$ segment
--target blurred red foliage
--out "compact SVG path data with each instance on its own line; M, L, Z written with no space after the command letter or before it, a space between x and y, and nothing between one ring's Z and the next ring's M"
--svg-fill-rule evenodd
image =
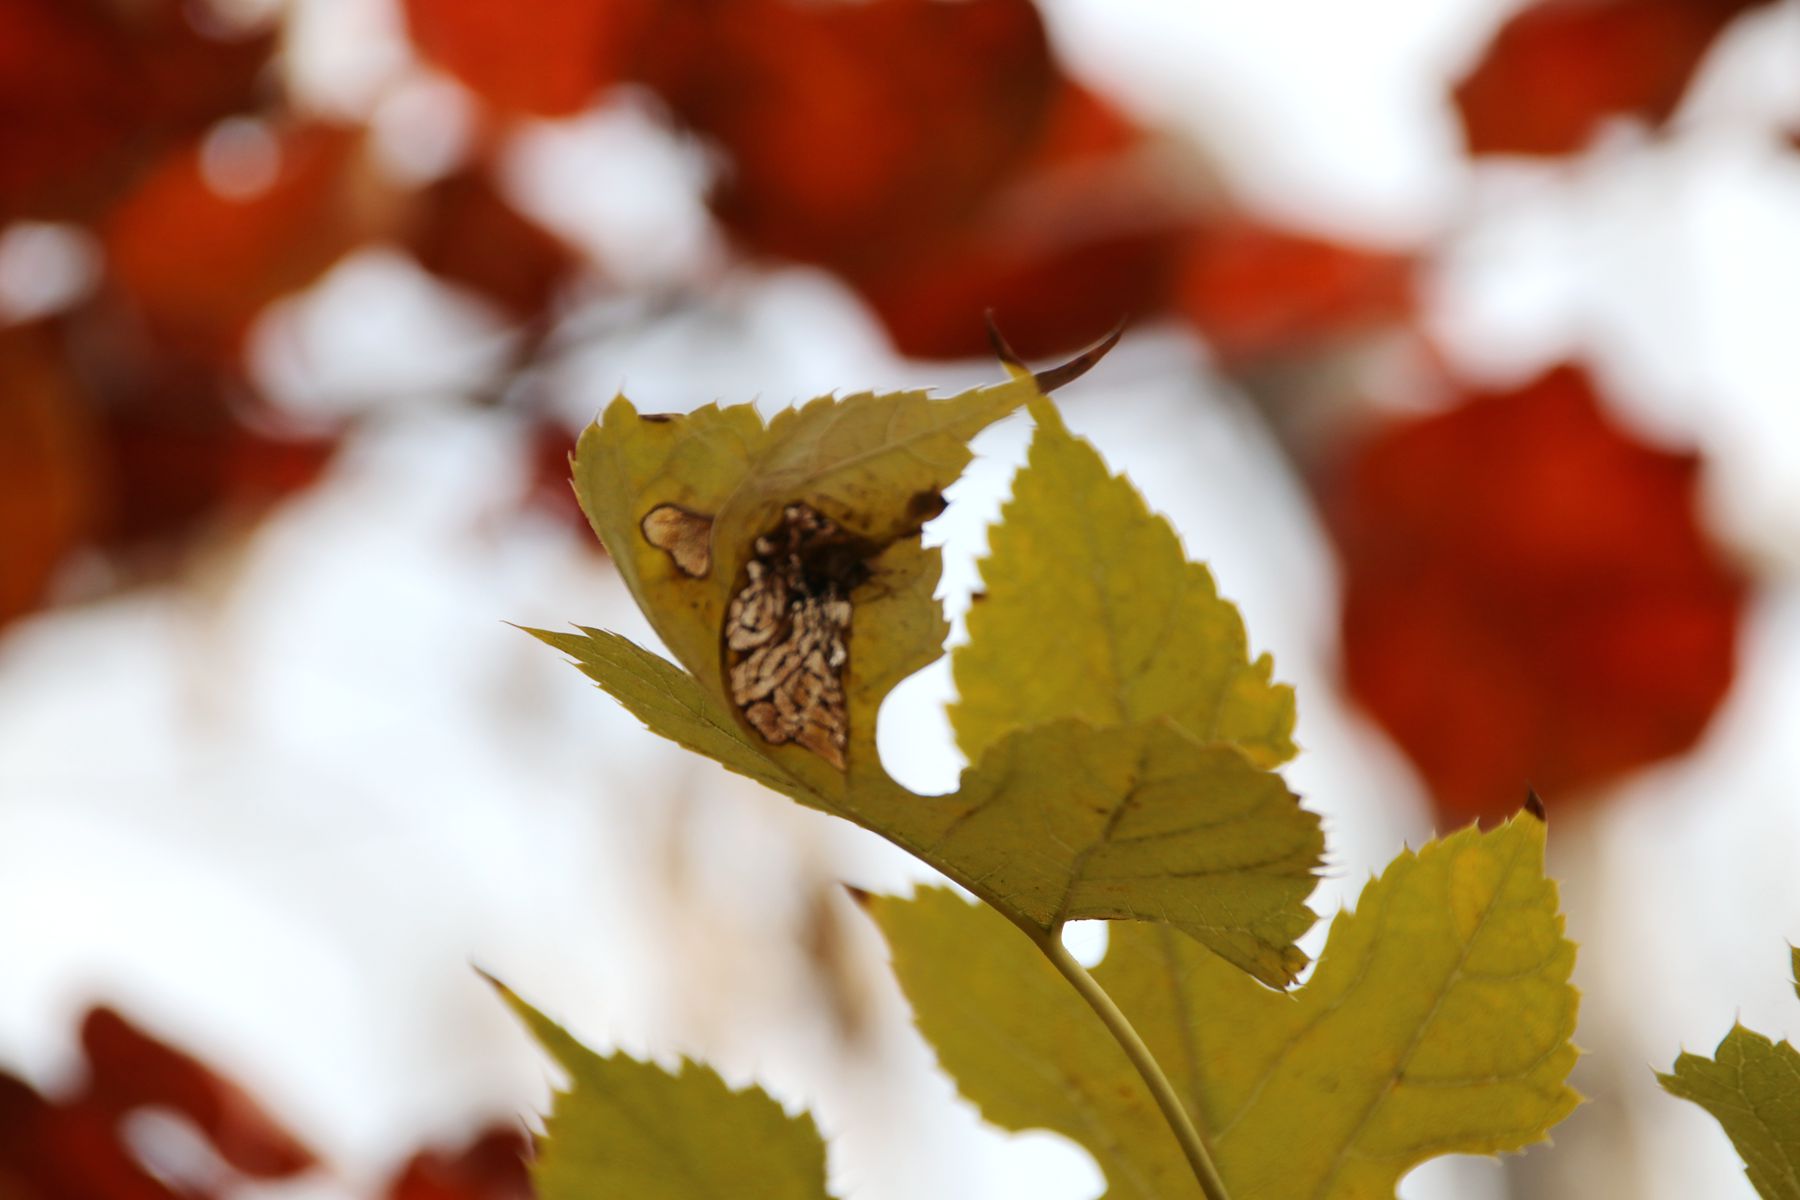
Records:
M1542 0L1511 18L1488 47L1485 57L1456 88L1455 97L1470 151L1475 154L1563 155L1581 149L1607 118L1629 115L1658 126L1674 111L1696 69L1721 30L1741 12L1765 0Z
M490 0L405 0L405 15L412 38L424 56L445 69L498 109L544 116L569 116L584 107L602 87L619 79L636 58L652 7L652 0L538 0L526 9Z
M310 282L372 231L374 196L367 172L356 169L361 133L344 127L304 126L281 131L275 138L272 177L240 196L225 196L208 179L199 143L180 145L113 210L103 228L106 248L117 285L133 299L160 340L188 355L232 357L252 319L271 300Z
M487 171L472 167L430 185L418 196L404 243L423 267L446 281L472 289L520 321L536 318L547 309L558 287L575 270L575 255L566 243L520 213L501 195Z
M1696 459L1642 445L1606 418L1584 373L1565 366L1516 391L1476 395L1449 412L1393 426L1364 447L1325 490L1324 505L1341 554L1344 575L1343 640L1348 686L1419 766L1446 822L1511 815L1528 783L1563 798L1635 767L1685 750L1697 740L1730 685L1745 593L1743 584L1702 530L1696 517Z
M275 38L272 31L231 35L201 31L190 17L205 10L181 0L147 0L132 5L103 0L0 0L0 128L5 131L4 151L0 153L0 218L88 219L104 208L137 168L177 140L197 134L218 118L253 107Z
M530 1141L520 1129L496 1126L479 1134L467 1147L454 1154L434 1150L422 1152L407 1163L388 1193L388 1200L531 1200L533 1192L526 1164L530 1151Z
M240 1177L261 1180L285 1180L319 1166L317 1156L237 1086L196 1059L147 1034L109 1008L93 1008L83 1020L80 1037L88 1071L82 1085L67 1095L46 1098L19 1079L0 1073L0 1195L11 1200L216 1200L239 1191L236 1180L214 1188L199 1180L163 1178L133 1150L125 1125L133 1115L153 1110L177 1114L201 1134L221 1161ZM526 1164L531 1144L520 1128L495 1125L483 1130L460 1151L423 1150L405 1162L384 1193L388 1200L529 1200L533 1193Z
M93 518L94 481L89 425L74 399L75 384L53 338L40 326L0 330L0 625L38 606L59 564L88 536Z
M701 0L664 7L646 74L677 118L720 148L728 163L712 204L723 222L748 249L854 272L901 259L967 217L1012 174L1036 145L1055 92L1056 72L1040 16L1030 0L871 0L855 4L822 4L796 0Z
M1032 357L1052 355L1089 344L1124 319L1155 314L1168 305L1181 254L1197 219L1192 199L1166 177L1169 165L1158 160L1144 132L1094 94L1067 81L1060 86L1035 151L1008 182L963 222L922 241L910 254L853 271L850 278L884 323L899 352L916 357L976 357L988 352L984 315L990 309L1019 353Z
M131 1114L154 1108L173 1111L197 1127L223 1161L243 1175L261 1179L284 1179L314 1166L315 1155L243 1092L196 1060L143 1033L112 1010L98 1007L87 1014L80 1033L88 1069L85 1085L67 1097L45 1098L19 1080L0 1074L0 1194L11 1200L173 1200L178 1196L210 1200L213 1192L164 1183L137 1158L122 1136L122 1122Z
M248 386L229 369L168 354L109 305L95 303L58 320L0 330L0 557L0 624L35 607L56 571L76 552L90 547L125 553L135 568L159 569L178 560L185 542L217 524L247 523L275 501L315 480L338 445L336 434L283 429L271 414L262 415Z
M1414 311L1411 258L1350 247L1306 235L1282 231L1241 219L1222 219L1200 230L1189 244L1177 290L1177 304L1204 335L1218 362L1228 370L1326 345L1338 339L1384 325L1404 323Z

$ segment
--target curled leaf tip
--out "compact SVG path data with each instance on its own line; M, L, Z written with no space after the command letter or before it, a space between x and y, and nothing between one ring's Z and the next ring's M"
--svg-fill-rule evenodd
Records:
M997 358L1010 369L1015 369L1024 373L1027 369L1022 359L1007 341L998 327L993 309L989 308L984 311L984 320L990 344Z
M1064 364L1036 373L1035 380L1040 391L1047 394L1077 379L1093 368L1118 342L1123 334L1126 323L1122 318L1111 332L1092 346Z
M1532 787L1528 787L1526 798L1523 805L1523 810L1531 815L1541 822L1547 823L1547 817L1545 807L1541 798Z
M1033 374L1034 381L1040 392L1047 394L1071 382L1088 372L1115 346L1122 336L1126 323L1122 318L1112 331L1095 344L1061 365ZM1007 341L997 326L993 311L989 308L984 315L990 342L997 357L1015 377L1031 373L1018 353Z

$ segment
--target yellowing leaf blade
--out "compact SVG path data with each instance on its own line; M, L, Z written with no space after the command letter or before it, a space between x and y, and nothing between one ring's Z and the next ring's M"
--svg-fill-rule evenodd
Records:
M594 1200L615 1196L643 1200L715 1200L719 1197L753 1195L766 1200L828 1200L824 1146L810 1116L791 1117L761 1089L732 1090L711 1069L686 1061L676 1074L620 1054L601 1056L587 1049L554 1022L502 988L502 995L569 1076L569 1086L558 1094L531 1172L539 1200Z
M1133 919L1165 922L1193 936L1236 965L1273 986L1286 987L1307 961L1293 943L1316 919L1303 901L1312 890L1323 843L1317 816L1301 808L1277 775L1258 769L1233 746L1200 744L1167 721L1099 730L1073 720L1008 733L967 775L949 810L950 822L928 838L928 859L953 864L959 877L973 880L1002 908L1046 935L1071 919Z
M940 399L920 390L821 398L778 415L766 426L751 405L706 406L684 415L641 415L621 396L581 436L573 463L574 483L582 507L656 631L680 662L710 687L720 688L720 631L757 537L773 528L787 505L805 503L878 548L909 538L942 507L940 493L967 467L969 438L1039 394L1030 375ZM708 529L704 574L693 573L645 527L657 511L681 513L699 529Z
M1564 1081L1574 1060L1573 946L1562 938L1554 887L1542 874L1543 825L1524 817L1488 834L1468 830L1400 858L1366 888L1355 912L1338 916L1314 978L1292 995L1271 992L1169 930L1136 925L1115 926L1108 956L1095 975L1136 1024L1211 1141L1216 1161L1233 1194L1352 1200L1391 1195L1405 1171L1437 1154L1512 1151L1539 1139L1578 1102ZM1172 1136L1159 1124L1136 1133L1151 1100L1105 1032L1025 941L979 911L928 895L910 902L876 900L873 911L894 949L894 962L922 1028L969 1097L1008 1128L1051 1127L1083 1143L1101 1160L1114 1198L1196 1196ZM1013 981L1011 1002L990 1008L999 978Z
M1049 1129L1073 1139L1094 1154L1109 1184L1105 1200L1186 1200L1200 1195L1192 1173L1149 1094L1120 1051L1048 961L998 914L971 905L947 889L921 889L910 901L875 896L868 904L890 947L893 966L910 1001L920 1031L936 1049L941 1063L987 1120L1007 1130Z
M1777 1042L1736 1024L1709 1058L1689 1053L1680 1054L1671 1073L1658 1075L1659 1082L1671 1094L1699 1105L1718 1121L1745 1163L1748 1178L1763 1200L1800 1200L1800 1052L1786 1041ZM1792 951L1793 966L1800 975L1800 951Z
M1294 708L1291 688L1271 682L1271 659L1249 659L1245 629L1235 607L1221 598L1206 567L1188 562L1168 521L1152 513L1128 481L1110 473L1090 444L1069 434L1050 403L1036 400L1030 406L1038 428L1002 520L990 533L991 553L982 565L985 594L969 613L969 641L952 654L959 697L951 711L959 743L972 760L1010 730L1071 716L1104 726L1168 717L1199 740L1232 742L1265 767L1291 758Z
M805 785L748 742L724 704L679 667L614 633L583 627L577 634L527 629L532 636L570 656L578 668L654 732L813 808L824 806Z

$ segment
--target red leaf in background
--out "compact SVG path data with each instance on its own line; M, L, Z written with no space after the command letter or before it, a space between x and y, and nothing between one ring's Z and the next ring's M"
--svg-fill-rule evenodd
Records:
M108 1009L94 1009L84 1020L82 1042L89 1061L89 1081L78 1094L49 1100L16 1079L0 1074L0 1194L11 1200L173 1200L177 1196L207 1200L209 1194L185 1187L178 1193L152 1175L121 1139L123 1117L146 1108L170 1109L195 1123L223 1159L244 1175L265 1179L285 1178L310 1168L315 1160L311 1152L256 1105L245 1093L194 1059L145 1034Z
M712 203L724 223L753 251L848 269L904 259L926 239L962 221L1007 179L1038 143L1057 80L1042 21L1030 0L869 0L853 4L810 3L805 0L730 0L671 8L655 36L650 78L678 118L720 147L727 161Z
M198 144L180 146L123 199L102 230L116 280L141 310L155 334L182 352L199 356L230 356L256 313L272 299L309 283L359 241L369 225L370 184L359 163L360 136L350 130L316 126L288 130L276 136L277 166L269 185L240 198L223 196L207 181Z
M273 502L316 481L336 448L336 438L260 428L247 422L229 391L230 381L195 372L192 392L155 391L134 396L128 407L108 414L102 431L109 469L104 477L107 503L99 538L108 549L131 552L143 567L179 554L190 538L216 526L242 524L262 514ZM185 376L173 370L156 381L166 389Z
M435 1151L421 1152L408 1163L388 1193L388 1200L531 1200L533 1193L526 1163L531 1142L516 1128L497 1126L485 1131L463 1151L453 1155Z
M1475 154L1562 155L1581 149L1607 117L1630 116L1658 125L1673 112L1715 37L1737 14L1763 0L1542 0L1509 19L1489 46L1484 58L1454 91L1470 151Z
M189 1119L206 1135L222 1159L241 1172L260 1178L282 1178L302 1171L314 1164L314 1155L270 1117L247 1094L197 1061L140 1031L111 1009L91 1009L82 1025L81 1041L91 1067L84 1102L117 1117L146 1106L170 1108Z
M59 322L60 346L76 388L69 399L91 427L92 541L116 557L126 557L133 573L160 574L199 534L248 525L277 500L314 482L335 450L337 435L284 428L278 415L261 404L233 364L184 358L142 335L120 308L100 300L68 315Z
M467 170L432 185L416 199L420 207L405 242L423 267L444 279L479 292L516 319L527 320L545 311L557 288L575 267L571 247L512 207L483 170Z
M94 509L91 431L76 401L76 386L63 363L53 338L43 327L16 327L0 331L0 625L38 606L57 567L87 536Z
M73 331L77 359L85 368L86 402L95 414L104 458L99 480L103 507L96 530L99 543L111 552L128 554L155 572L161 560L177 557L193 537L218 528L247 525L278 499L313 484L337 447L336 435L284 429L277 415L265 409L232 366L180 358L154 343L133 337L104 311L85 313L93 324Z
M404 10L412 38L422 53L498 108L546 116L564 116L581 110L603 86L617 80L636 56L649 15L649 0L539 0L524 8L491 0L405 0Z
M1026 357L1053 355L1092 343L1123 319L1152 315L1168 304L1182 252L1196 222L1192 198L1178 193L1147 148L1145 135L1103 101L1073 84L1062 85L1035 155L975 214L962 224L916 246L909 255L852 278L903 354L924 358L974 357L988 354L984 315L990 308L1009 341Z
M95 0L0 0L0 219L17 216L60 219L91 217L135 168L172 141L195 134L219 118L249 108L275 43L272 32L224 39L200 33L187 16L192 6L173 0L126 4Z
M571 460L579 434L553 418L540 418L531 431L527 450L529 466L528 486L524 501L524 508L545 513L578 535L579 543L604 554L604 548L591 533L590 527L571 486Z
M1177 303L1201 331L1221 364L1229 368L1288 355L1345 335L1408 317L1413 307L1411 260L1405 256L1363 250L1230 218L1207 226L1194 238L1181 271Z
M1515 392L1474 396L1455 410L1393 427L1365 447L1325 492L1325 509L1342 557L1344 665L1351 690L1396 739L1425 776L1446 822L1511 815L1527 783L1563 796L1692 746L1730 686L1745 589L1696 522L1696 460L1643 445L1609 423L1583 373L1565 366Z

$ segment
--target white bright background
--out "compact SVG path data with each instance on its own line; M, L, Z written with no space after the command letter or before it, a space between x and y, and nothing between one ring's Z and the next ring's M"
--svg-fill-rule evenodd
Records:
M835 884L901 890L927 873L878 841L752 787L649 736L552 653L505 624L593 624L649 636L605 564L543 518L519 515L518 429L445 401L497 328L476 304L442 294L397 255L371 250L280 308L258 335L259 372L300 411L358 411L390 392L323 485L286 507L245 546L210 556L194 582L31 618L0 643L0 1062L51 1088L78 1073L72 1018L91 999L107 999L242 1080L342 1167L265 1195L357 1196L424 1140L448 1141L542 1103L546 1068L469 966L494 972L591 1041L670 1061L685 1052L812 1110L832 1139L833 1182L853 1199L1084 1200L1103 1186L1086 1155L1052 1135L1009 1136L984 1126L935 1068L881 964L882 950ZM1471 375L1514 381L1569 353L1588 359L1647 437L1708 453L1708 507L1722 537L1767 579L1748 628L1739 688L1697 755L1631 780L1601 817L1553 819L1552 850L1583 950L1592 1105L1569 1124L1558 1183L1540 1151L1512 1184L1519 1196L1748 1197L1735 1157L1705 1116L1655 1093L1649 1070L1718 1040L1735 1016L1773 1035L1800 1028L1782 943L1799 936L1800 598L1793 581L1800 538L1800 157L1779 152L1767 128L1800 115L1800 22L1791 5L1758 15L1717 50L1671 145L1619 128L1570 166L1465 166L1444 93L1503 14L1492 2L1049 0L1045 10L1071 67L1146 117L1205 139L1251 206L1328 234L1394 244L1445 232L1447 249L1429 271L1431 330ZM1238 397L1204 384L1205 351L1185 334L1144 329L1066 396L1066 416L1173 519L1299 691L1301 756L1288 777L1327 821L1333 870L1314 902L1328 914L1429 821L1410 770L1334 689L1334 581L1323 536L1256 418ZM929 383L951 389L992 378L994 368L898 362L850 295L822 274L728 272L705 306L598 339L555 371L571 415L590 415L620 386L651 411L757 396L771 409L825 390ZM521 138L507 180L523 204L583 241L616 277L646 288L724 269L699 198L706 168L626 98ZM296 0L291 76L316 108L374 114L400 168L429 176L459 154L456 88L411 63L385 0ZM946 601L955 613L1029 430L1015 420L993 430L933 535L947 546ZM916 788L950 788L960 767L939 709L950 688L942 665L905 684L883 712L883 758ZM41 231L0 244L0 300L17 312L41 303L53 266L79 281L85 252ZM1504 1196L1507 1173L1490 1161L1444 1160L1406 1181L1408 1198Z

